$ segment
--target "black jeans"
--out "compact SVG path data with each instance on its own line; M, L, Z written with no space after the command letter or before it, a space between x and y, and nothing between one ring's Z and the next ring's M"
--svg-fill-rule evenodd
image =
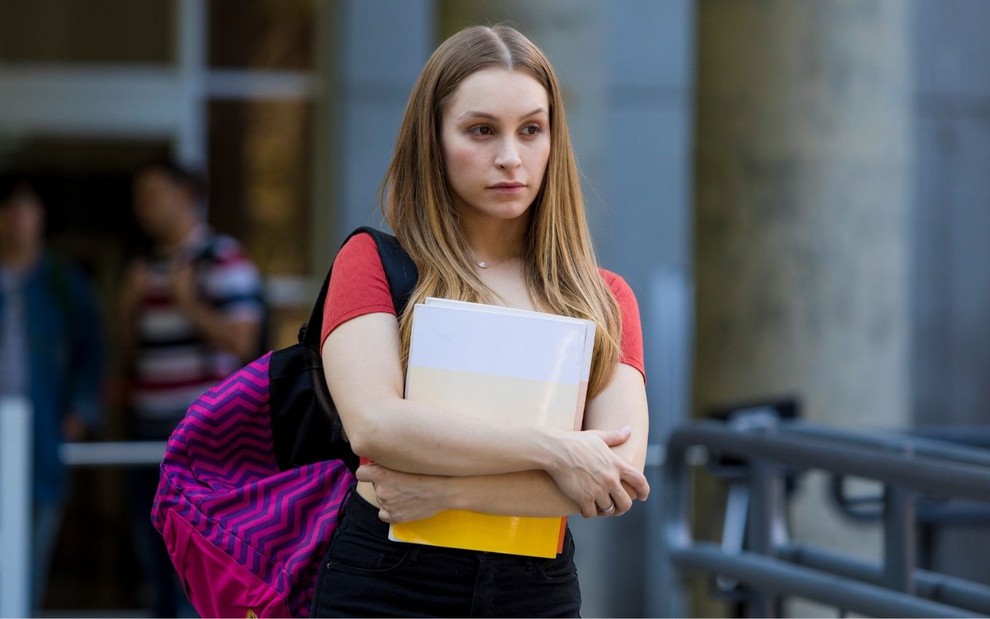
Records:
M579 617L581 601L577 571L573 561L574 545L569 529L566 533L563 552L554 559L545 559L432 547L391 541L387 539L388 525L378 519L378 509L352 491L320 571L311 616L317 617L363 616L452 617Z

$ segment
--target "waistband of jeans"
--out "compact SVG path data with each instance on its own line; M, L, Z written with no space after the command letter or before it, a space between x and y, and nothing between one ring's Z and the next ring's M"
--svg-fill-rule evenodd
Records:
M352 523L378 536L387 537L390 525L379 518L379 508L372 504L359 494L353 487L350 491L350 495L345 504L343 517L348 519Z

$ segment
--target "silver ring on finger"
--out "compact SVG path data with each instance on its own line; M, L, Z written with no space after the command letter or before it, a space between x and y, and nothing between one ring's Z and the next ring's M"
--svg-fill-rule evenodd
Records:
M599 516L605 516L609 515L615 511L615 503L613 499L609 506L603 509L599 507L596 502L597 512Z

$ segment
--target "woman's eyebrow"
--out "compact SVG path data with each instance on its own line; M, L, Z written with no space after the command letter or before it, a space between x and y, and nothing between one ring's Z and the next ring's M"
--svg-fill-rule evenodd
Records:
M460 116L460 119L471 118L480 118L497 121L498 117L490 113L482 111L478 111L468 110ZM520 120L540 114L547 114L546 108L540 107L528 113L524 114L519 117Z

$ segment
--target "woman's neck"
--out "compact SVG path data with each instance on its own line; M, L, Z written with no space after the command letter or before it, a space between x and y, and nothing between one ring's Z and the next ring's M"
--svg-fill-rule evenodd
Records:
M466 242L475 262L481 264L497 264L519 256L525 251L525 236L528 225L528 216L512 220L503 220L492 218L462 218L460 226Z

